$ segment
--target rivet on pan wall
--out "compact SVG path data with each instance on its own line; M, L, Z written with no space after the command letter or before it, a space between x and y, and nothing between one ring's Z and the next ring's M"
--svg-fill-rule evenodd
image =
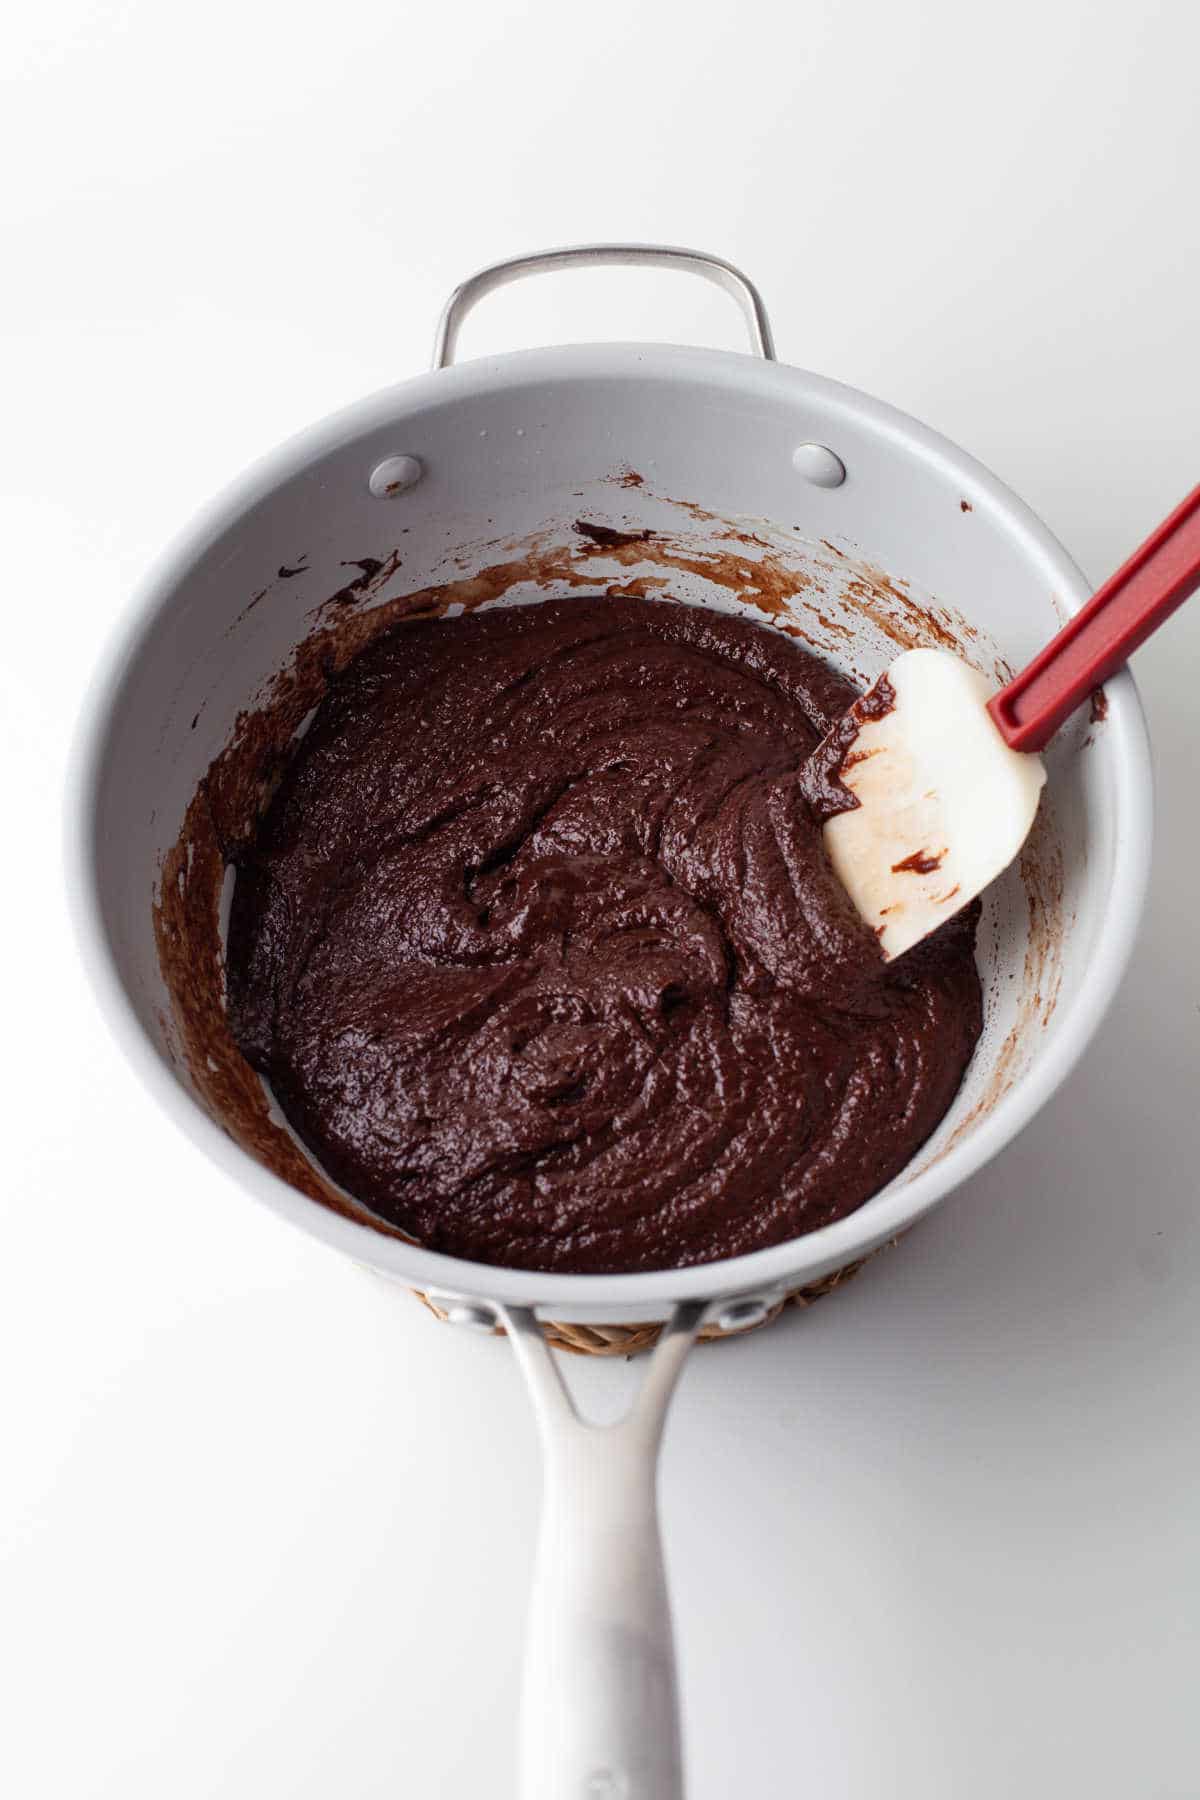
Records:
M716 1315L715 1322L721 1331L730 1332L749 1329L764 1322L770 1313L775 1302L774 1298L765 1296L742 1298L724 1306Z
M453 1301L445 1304L445 1316L448 1322L476 1331L490 1333L495 1329L496 1321L495 1314L490 1308L478 1303L463 1301Z
M832 489L840 486L846 480L846 468L840 458L828 447L815 443L806 443L798 446L793 453L793 465L799 475L814 485Z
M401 454L384 459L373 470L369 479L369 490L377 498L391 498L412 487L419 482L424 472L422 462L412 455Z

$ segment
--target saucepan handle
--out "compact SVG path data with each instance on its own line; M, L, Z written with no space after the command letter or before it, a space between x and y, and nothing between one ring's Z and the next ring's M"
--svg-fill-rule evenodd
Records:
M524 276L576 267L611 266L636 266L674 269L692 273L721 287L738 302L746 319L752 352L773 361L775 353L769 318L758 290L740 270L724 259L705 253L672 246L629 244L592 244L559 248L508 259L478 271L456 288L445 307L438 324L433 359L435 370L453 364L460 328L473 307L487 294Z
M520 1800L682 1800L682 1761L672 1629L657 1516L657 1459L666 1412L680 1369L706 1309L699 1303L678 1307L656 1346L642 1387L627 1416L614 1426L596 1427L579 1418L532 1310L510 1307L501 1312L534 1400L545 1453L545 1503L529 1622L522 1707Z

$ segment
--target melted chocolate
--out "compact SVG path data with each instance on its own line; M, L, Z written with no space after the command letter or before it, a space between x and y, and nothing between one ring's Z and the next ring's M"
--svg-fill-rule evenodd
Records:
M576 520L574 527L576 532L598 546L613 548L620 548L651 541L655 535L652 530L646 529L621 531L602 524Z
M892 873L910 872L920 874L933 873L938 869L945 854L944 850L933 855L925 849L919 849L892 866Z
M972 907L899 962L887 965L830 871L806 788L807 759L855 696L844 679L782 635L701 609L612 597L558 601L404 624L373 644L335 678L238 867L228 946L229 1018L243 1052L269 1080L291 1123L333 1176L365 1204L433 1249L503 1265L591 1272L679 1267L765 1247L851 1212L903 1167L949 1107L981 1027Z
M822 824L838 814L859 808L860 802L856 794L841 781L842 773L873 752L855 749L863 724L885 717L896 707L895 693L886 675L879 677L863 696L855 697L808 759L802 773L801 786L811 813Z

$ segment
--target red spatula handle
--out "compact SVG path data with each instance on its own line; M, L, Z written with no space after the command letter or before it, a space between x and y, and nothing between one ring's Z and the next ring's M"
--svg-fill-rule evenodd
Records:
M1198 486L1107 582L1034 660L989 702L989 711L1008 745L1019 752L1042 749L1068 716L1127 660L1134 650L1200 585L1200 490Z

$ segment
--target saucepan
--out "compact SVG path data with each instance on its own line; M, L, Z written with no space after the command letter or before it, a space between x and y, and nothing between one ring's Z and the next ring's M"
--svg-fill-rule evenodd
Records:
M1032 512L981 465L932 431L872 397L776 361L764 306L749 281L726 261L674 248L600 245L551 252L486 269L453 295L438 331L435 366L317 424L259 463L209 506L144 583L92 689L77 746L69 818L69 878L84 957L114 1031L153 1095L224 1173L277 1212L368 1267L423 1293L453 1322L510 1336L536 1401L546 1453L547 1491L525 1684L522 1760L525 1800L611 1795L672 1800L682 1785L673 1653L655 1507L655 1456L672 1385L697 1334L743 1330L770 1316L786 1296L849 1266L904 1231L998 1153L1047 1101L1089 1042L1126 965L1142 903L1152 829L1148 748L1138 695L1126 671L1053 743L1041 819L1021 861L988 894L977 944L986 997L985 1029L955 1106L904 1172L857 1212L809 1235L736 1258L667 1272L582 1276L493 1268L433 1253L378 1220L316 1168L227 1034L222 1005L221 941L233 856L332 672L374 635L408 617L612 590L744 613L800 639L867 681L906 643L949 643L998 680L1028 659L1088 597L1083 575ZM749 354L650 344L573 345L453 363L458 328L470 307L495 285L538 270L601 263L652 265L717 281L744 309ZM577 1418L545 1334L548 1320L621 1342L619 1328L659 1338L630 1414L604 1430Z

